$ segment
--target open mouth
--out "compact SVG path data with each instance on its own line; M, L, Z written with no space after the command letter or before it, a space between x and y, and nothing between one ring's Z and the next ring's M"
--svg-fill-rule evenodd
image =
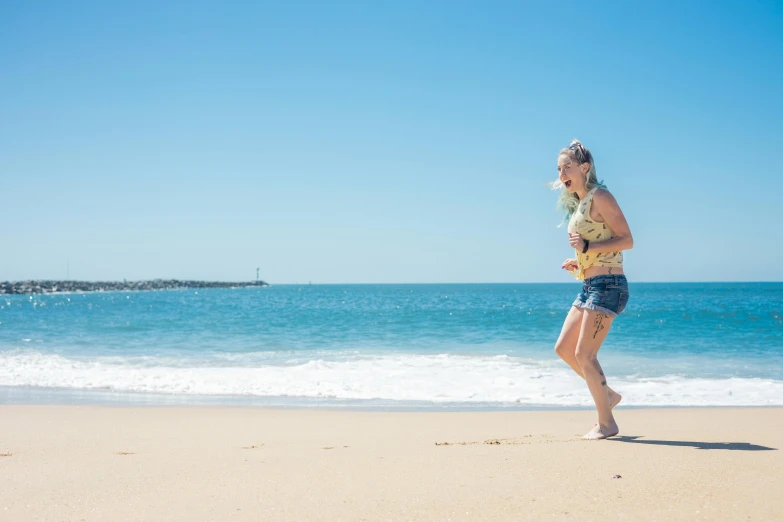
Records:
M572 182L570 181L572 180L568 180L564 182L564 184L566 188L570 188Z

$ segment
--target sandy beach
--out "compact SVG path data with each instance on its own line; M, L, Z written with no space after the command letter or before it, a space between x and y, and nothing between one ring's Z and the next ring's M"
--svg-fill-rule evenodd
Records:
M252 408L202 407L1 406L0 417L0 520L532 520L779 520L783 518L783 408L618 410L622 436L609 441L582 441L577 437L589 429L594 415L591 411L507 412L374 412Z

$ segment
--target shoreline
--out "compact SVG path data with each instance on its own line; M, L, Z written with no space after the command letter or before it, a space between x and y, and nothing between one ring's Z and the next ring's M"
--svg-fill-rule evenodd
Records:
M175 408L179 407L196 408L244 408L255 409L336 411L355 412L445 412L460 413L483 412L538 412L593 411L594 405L517 404L484 402L480 403L412 401L384 399L349 399L273 396L219 395L193 395L85 389L5 386L0 385L0 406L83 406L131 408ZM629 403L627 397L622 406L622 410L714 409L783 408L783 404L763 404L653 405Z
M200 406L191 407L11 406L0 406L0 510L3 520L403 520L590 520L619 518L633 520L778 519L783 512L783 452L783 407L635 409L618 409L621 436L604 441L580 440L595 419L592 411L420 412L372 412Z

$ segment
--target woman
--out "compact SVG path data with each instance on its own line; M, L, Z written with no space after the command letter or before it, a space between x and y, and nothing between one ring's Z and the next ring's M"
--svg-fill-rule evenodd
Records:
M570 309L554 350L574 371L585 379L594 400L598 414L598 423L582 438L589 439L603 439L617 435L619 428L611 411L623 398L608 386L604 373L597 359L598 350L608 333L615 317L623 311L629 298L628 283L623 271L623 251L633 247L633 238L623 213L613 196L597 178L593 156L579 141L575 140L558 155L559 179L553 184L554 188L562 188L558 205L565 215L568 223L569 244L576 250L576 259L566 259L562 267L584 282L583 288Z

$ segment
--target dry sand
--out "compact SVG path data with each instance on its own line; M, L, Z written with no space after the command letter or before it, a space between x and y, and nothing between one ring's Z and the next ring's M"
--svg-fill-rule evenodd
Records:
M783 520L783 408L618 410L621 436L609 441L582 441L577 437L591 428L595 414L587 411L518 412L375 412L204 407L0 406L0 521L41 520L187 520L331 520Z

